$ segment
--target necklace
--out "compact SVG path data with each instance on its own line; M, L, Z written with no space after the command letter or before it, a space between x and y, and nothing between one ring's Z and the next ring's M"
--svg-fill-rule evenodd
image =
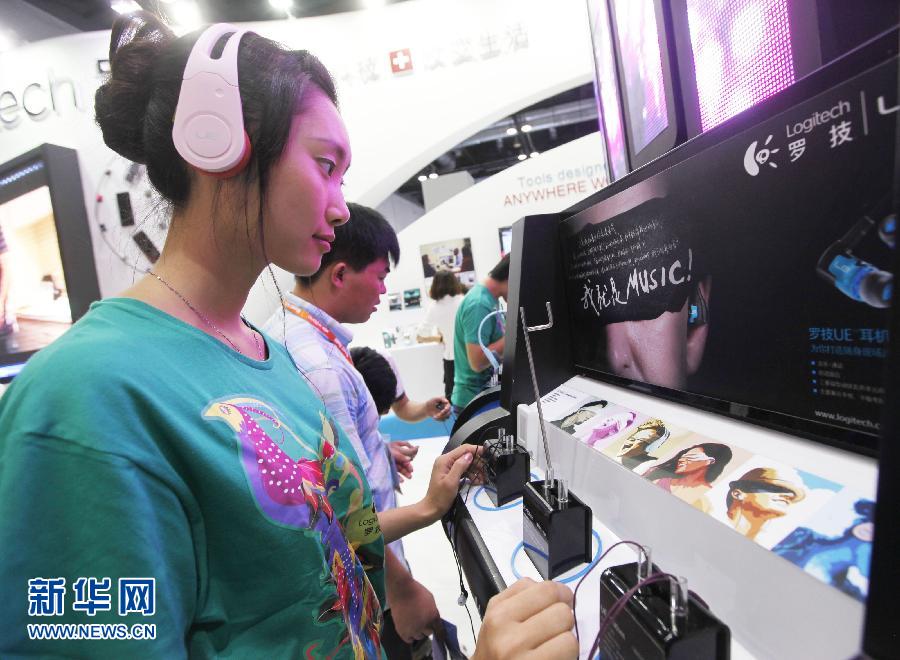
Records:
M204 314L198 309L185 297L165 280L156 273L148 269L147 274L151 275L185 303L185 305L201 319L206 324L225 340L236 352L244 354L230 338ZM257 334L242 315L241 320L251 331L254 341L258 360L262 361L264 359Z

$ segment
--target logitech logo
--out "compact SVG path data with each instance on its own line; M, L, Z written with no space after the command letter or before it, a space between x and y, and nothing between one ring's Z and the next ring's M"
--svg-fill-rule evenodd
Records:
M208 129L204 130L200 130L195 132L195 137L199 140L205 140L209 141L218 139L218 135L215 131Z
M767 147L773 139L773 135L769 135L765 141L763 147L757 149L758 141L753 141L746 150L743 161L744 168L750 176L757 176L760 172L760 166L766 164L773 168L777 168L777 163L770 161L771 156L780 150L777 148L771 149Z

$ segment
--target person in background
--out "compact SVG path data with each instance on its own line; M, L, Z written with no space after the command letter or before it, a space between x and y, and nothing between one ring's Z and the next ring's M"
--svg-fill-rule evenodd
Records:
M350 351L354 366L361 375L372 397L379 415L383 416L389 413L401 387L397 374L384 356L372 348L366 347L354 347ZM395 628L386 627L381 639L390 660L403 660L421 657L424 650L420 647L427 645L427 652L430 653L430 645L425 638L415 641L409 646L400 636ZM396 460L396 466L399 473L406 477L412 477L412 460L419 448L407 442L406 445L411 448L410 460L406 465Z
M457 311L454 324L454 386L451 399L455 411L461 410L478 394L488 386L491 376L491 364L479 343L479 327L487 315L499 310L499 298L506 299L508 293L509 255L505 255L495 266L482 283L476 285L466 294ZM504 345L504 331L499 315L484 323L481 332L481 340L500 364Z
M372 396L379 414L383 416L392 411L401 420L414 424L429 417L441 422L450 416L449 402L443 397L435 397L423 402L409 400L406 393L397 364L390 354L365 346L351 348L350 352L355 368L360 372ZM393 441L391 444L392 456L398 471L403 477L410 478L413 471L412 460L418 451L417 447L406 441Z
M354 366L361 375L369 392L372 396L379 415L383 416L389 413L392 405L396 399L398 390L400 386L396 373L384 355L372 348L363 346L364 347L353 347L350 351Z
M436 328L437 335L421 334L417 337L419 342L441 342L443 346L443 377L445 397L450 400L454 385L454 336L456 313L464 297L464 290L456 275L448 271L439 271L434 276L429 292L429 296L435 303L429 307L421 327L422 330Z
M379 412L361 376L354 366L348 348L353 334L345 324L366 322L375 310L385 290L384 280L400 256L396 233L384 217L374 209L349 203L350 222L335 228L331 249L323 255L319 269L313 275L297 275L293 292L286 294L283 304L265 324L265 330L284 342L298 367L310 380L323 399L329 412L347 434L360 457L378 512L396 509L394 460L408 471L416 449L407 443L392 443L386 446L378 430ZM402 543L394 542L389 545L385 553L387 596L385 611L386 637L396 633L407 645L431 633L440 617L432 594L412 577L404 560ZM443 419L450 413L442 396L408 408L428 408L435 418Z

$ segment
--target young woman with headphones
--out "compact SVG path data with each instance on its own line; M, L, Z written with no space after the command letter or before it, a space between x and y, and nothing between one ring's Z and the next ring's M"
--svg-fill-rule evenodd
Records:
M98 657L380 657L383 543L436 521L451 504L475 448L464 446L436 461L427 496L418 504L377 514L355 453L284 350L240 316L253 282L272 263L293 273L314 273L336 227L349 219L340 184L350 162L350 147L330 74L315 57L225 24L178 38L153 16L141 13L120 18L111 31L111 78L96 92L96 114L106 145L128 159L145 164L152 184L172 208L171 228L159 261L125 293L99 302L61 338L35 356L0 400L0 616L0 656L39 655ZM575 655L569 591L554 584L521 582L497 597L488 610L475 656L480 658ZM117 624L70 627L45 640L33 623Z

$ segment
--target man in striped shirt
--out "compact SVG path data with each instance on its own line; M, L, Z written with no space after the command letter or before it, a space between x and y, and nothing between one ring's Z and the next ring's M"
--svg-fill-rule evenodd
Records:
M350 203L351 220L336 228L331 250L324 255L319 271L311 276L297 277L293 291L285 295L284 305L269 320L263 328L269 335L283 342L300 370L318 392L335 421L343 427L360 458L375 499L376 508L381 511L397 507L394 488L397 480L391 448L386 446L378 430L379 412L362 377L354 367L347 347L352 339L352 332L343 324L366 322L385 292L384 279L399 259L399 244L393 228L376 210ZM388 638L391 626L395 626L400 638L409 643L432 632L440 617L432 594L411 577L405 561L401 541L395 541L386 549L387 595L384 638ZM400 461L410 461L409 443L398 443L394 449ZM449 414L449 405L434 413L438 416ZM404 657L403 651L392 653L390 657Z

